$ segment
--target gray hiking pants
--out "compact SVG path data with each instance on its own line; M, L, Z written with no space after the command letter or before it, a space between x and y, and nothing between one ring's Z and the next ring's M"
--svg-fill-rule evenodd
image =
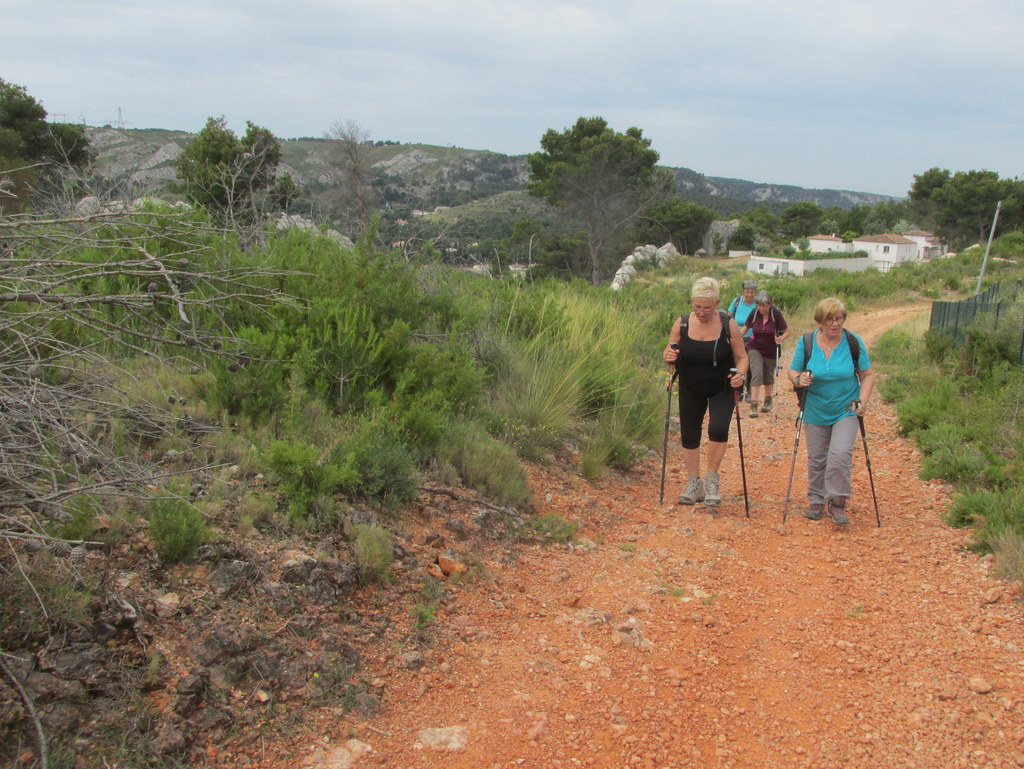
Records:
M850 415L829 426L822 426L805 423L805 431L808 462L808 500L810 504L822 504L831 499L850 497L852 489L851 476L853 451L860 424L856 415Z

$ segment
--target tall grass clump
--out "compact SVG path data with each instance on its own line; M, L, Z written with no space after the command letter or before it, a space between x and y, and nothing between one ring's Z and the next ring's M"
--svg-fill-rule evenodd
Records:
M658 315L612 293L570 286L541 286L533 295L520 299L519 311L508 325L513 360L497 372L493 406L503 426L502 437L527 459L538 460L564 448L600 424L606 437L612 434L631 444L652 442L657 433L657 387L643 369L654 357L652 346L661 345L665 329L658 328Z

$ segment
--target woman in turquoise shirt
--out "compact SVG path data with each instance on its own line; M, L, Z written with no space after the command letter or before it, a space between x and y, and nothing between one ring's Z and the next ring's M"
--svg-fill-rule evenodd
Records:
M826 298L818 304L813 318L820 328L812 335L810 356L805 355L805 336L800 336L788 375L795 388L807 388L803 409L808 463L808 509L804 515L811 520L819 520L826 510L836 524L849 524L846 506L852 490L851 475L853 450L859 427L858 416L864 414L874 387L874 372L863 340L843 328L848 313L845 304L837 298ZM848 336L854 336L859 350L855 366Z

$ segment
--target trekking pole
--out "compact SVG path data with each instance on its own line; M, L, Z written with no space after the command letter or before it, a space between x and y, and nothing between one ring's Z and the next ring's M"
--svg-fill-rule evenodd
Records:
M666 475L667 456L668 440L671 410L672 392L674 383L678 370L674 366L672 373L667 385L667 405L665 423L663 449L661 480L661 487L659 500L659 504L663 504Z
M880 517L871 464L868 448L864 418L859 411L860 402L858 400L857 405L858 412L857 416L862 437L867 467L876 517L877 527L881 527Z
M742 384L737 389L733 387L737 433L739 448L743 489L746 517L750 517L749 501L745 471L740 414L740 394L744 388ZM730 369L731 374L737 374L737 369L735 368Z
M808 387L796 387L795 390L798 400L798 414L796 420L796 434L785 504L782 521L785 523L787 516L789 507L797 457L805 403L807 391Z
M777 355L776 357L775 378L776 388L778 385L779 375L781 370L782 354L782 349L781 344L777 343L776 348ZM773 409L773 422L777 424L778 416L778 409Z

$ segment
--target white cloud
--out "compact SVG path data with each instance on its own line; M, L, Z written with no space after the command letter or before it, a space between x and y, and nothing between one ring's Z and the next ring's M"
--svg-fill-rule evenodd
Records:
M285 4L263 0L149 2L43 0L4 11L5 45L0 54L0 77L27 87L52 114L101 123L122 115L133 126L200 129L208 116L224 115L237 131L250 119L284 137L322 135L336 120L355 120L375 137L482 148L513 154L535 151L544 130L566 128L582 115L602 115L617 129L640 126L668 164L687 166L709 175L741 177L759 181L904 194L916 174L934 165L957 170L985 167L1011 177L1024 171L1024 153L1016 137L1021 120L1024 10L1015 0L985 0L969 5L939 6L931 0L858 0L827 3L794 0L639 0L628 4L606 0L454 0L437 5L415 0L298 0Z

